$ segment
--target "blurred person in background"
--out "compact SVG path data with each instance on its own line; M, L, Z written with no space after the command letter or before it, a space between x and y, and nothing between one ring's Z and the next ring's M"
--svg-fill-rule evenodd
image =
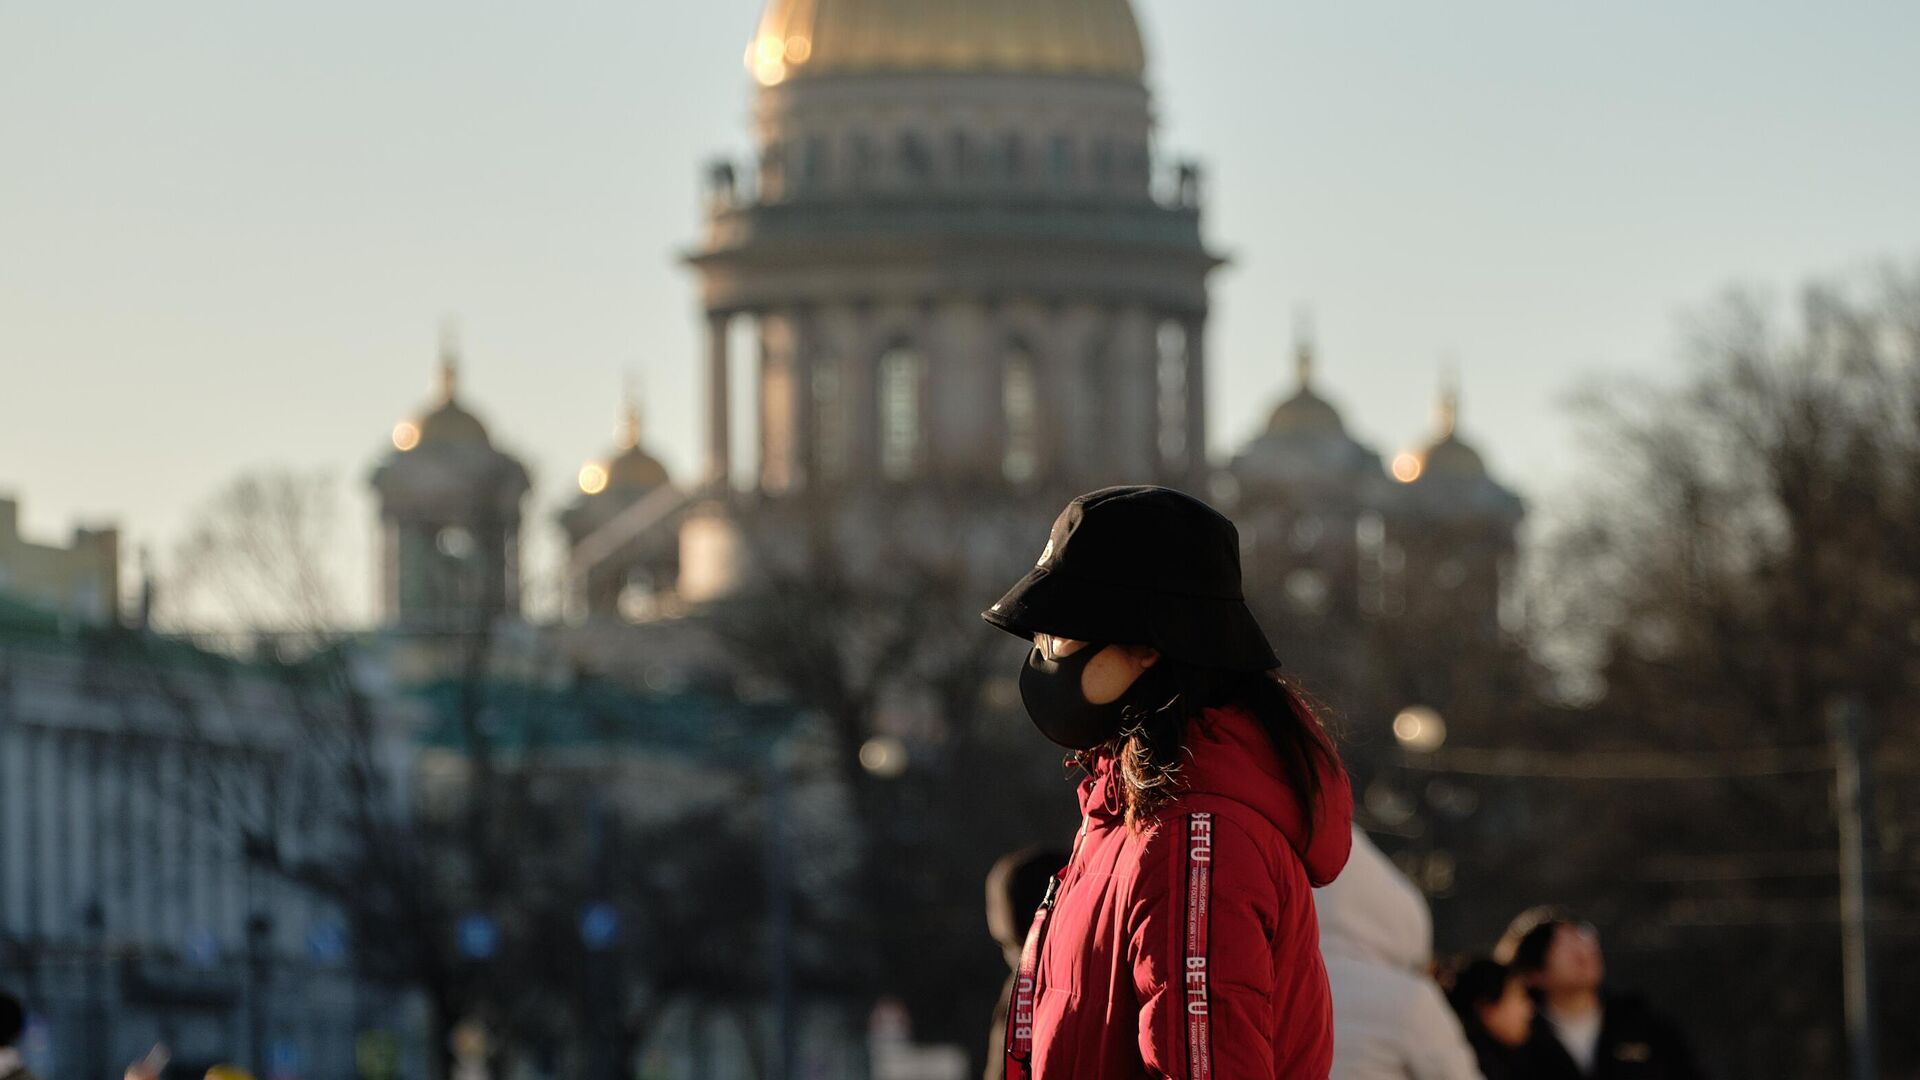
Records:
M991 869L986 882L986 909L989 932L1002 948L1010 973L997 1004L988 1045L984 1080L1000 1080L1004 1075L1004 1045L1007 1016L1026 932L1045 896L1051 876L1068 862L1069 853L1056 848L1029 847L1004 855Z
M1429 973L1432 959L1432 919L1422 894L1356 826L1349 861L1337 880L1314 893L1321 946L1332 994L1335 1027L1331 1080L1479 1080L1480 1072L1461 1026Z
M1529 1076L1523 1055L1531 1035L1536 1006L1520 973L1490 958L1480 957L1464 964L1449 979L1448 1000L1459 1019L1485 1080L1526 1080Z
M1077 792L1084 818L1066 869L1052 882L1023 947L1008 1027L1005 1074L1011 1080L1102 1080L1109 1077L1325 1077L1333 1056L1333 1016L1310 891L1340 873L1351 842L1352 793L1330 737L1301 696L1275 673L1280 664L1242 596L1238 533L1229 520L1199 500L1164 487L1106 488L1074 499L1056 520L1037 565L982 617L1032 644L1019 679L1023 703L1037 727L1086 772Z
M10 993L0 990L0 1080L36 1080L35 1076L27 1067L18 1047L26 1025L26 1014L22 1001Z
M1507 963L1526 980L1538 1006L1525 1052L1528 1077L1546 1080L1695 1080L1704 1076L1677 1027L1635 995L1614 991L1604 985L1605 968L1597 931L1590 923L1576 922L1552 908L1535 908L1521 914L1509 927L1495 951L1494 959Z

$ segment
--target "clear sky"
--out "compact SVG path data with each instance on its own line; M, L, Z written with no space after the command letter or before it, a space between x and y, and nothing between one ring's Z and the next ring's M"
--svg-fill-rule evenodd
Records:
M466 398L536 475L536 530L547 531L580 463L609 446L623 372L642 374L649 443L682 477L696 464L699 337L693 284L675 258L697 235L699 169L712 154L745 150L750 83L740 63L757 0L581 0L558 4L94 0L0 5L0 490L21 497L27 529L50 540L79 520L112 521L165 555L196 505L243 468L331 468L353 493L342 557L363 568L373 529L363 481L394 423L426 400L438 320L451 312L464 330ZM1203 159L1211 176L1208 234L1234 261L1215 281L1214 451L1244 442L1290 382L1291 311L1310 303L1321 344L1320 379L1361 437L1390 455L1427 431L1440 357L1456 357L1464 380L1463 428L1504 478L1546 506L1580 463L1560 399L1596 372L1660 373L1677 362L1676 316L1737 280L1778 286L1920 251L1920 5L1893 0L1847 3L1481 0L1311 4L1280 0L1139 0L1166 152Z

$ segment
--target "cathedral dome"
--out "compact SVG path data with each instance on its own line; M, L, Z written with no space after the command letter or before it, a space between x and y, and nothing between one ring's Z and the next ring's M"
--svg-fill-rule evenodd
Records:
M609 488L616 490L652 489L668 482L669 476L665 467L659 460L637 446L627 447L607 465Z
M467 446L491 448L491 441L485 425L457 399L458 354L449 330L443 336L438 375L437 402L425 412L396 426L393 433L395 448L403 452L429 446L438 447Z
M1481 454L1460 438L1458 432L1459 395L1456 383L1450 376L1443 385L1437 409L1438 433L1432 442L1417 455L1417 468L1413 475L1419 480L1435 479L1468 481L1488 478L1488 471Z
M1278 404L1270 415L1266 430L1269 435L1344 435L1344 424L1336 409L1304 384L1294 395Z
M1483 459L1479 453L1455 435L1450 433L1427 449L1423 456L1421 473L1422 477L1443 477L1467 479L1487 476L1487 469Z
M490 444L488 433L480 420L454 400L448 399L416 421L420 445Z
M1269 418L1265 434L1273 436L1345 436L1344 422L1333 405L1314 391L1311 384L1314 361L1314 349L1311 340L1304 335L1296 342L1295 361L1298 381L1296 393L1276 405Z
M1000 73L1091 76L1139 80L1145 71L1145 49L1129 0L969 0L963 3L932 0L770 0L745 56L748 69L762 85L770 86L805 76L894 72Z
M668 484L670 477L665 466L641 446L641 424L638 404L630 394L624 404L616 439L616 452L604 461L589 462L580 472L580 486L583 494L591 498L608 492L639 495Z
M1356 484L1365 485L1381 475L1379 455L1350 436L1337 409L1313 389L1314 347L1304 333L1296 343L1295 360L1298 381L1295 393L1274 407L1264 431L1235 457L1229 469L1244 491L1354 490Z

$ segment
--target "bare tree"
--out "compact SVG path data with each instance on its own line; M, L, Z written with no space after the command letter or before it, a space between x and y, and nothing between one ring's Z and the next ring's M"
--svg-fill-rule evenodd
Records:
M850 805L844 828L853 849L850 873L816 901L822 916L838 909L841 919L812 928L833 938L840 961L854 976L843 989L864 1005L885 994L906 1000L924 1036L977 1050L1005 970L983 927L980 890L993 859L1015 847L1042 841L1065 843L1076 811L1058 757L1018 717L1010 688L1019 649L978 615L1022 570L1056 503L1036 498L1030 514L1010 504L1001 519L967 528L918 501L879 507L852 495L841 501L805 498L760 507L745 519L754 570L747 587L709 612L706 620L734 674L821 718L827 752L817 756ZM897 744L907 748L905 764L888 758Z
M1597 705L1568 714L1559 729L1583 748L1653 747L1696 755L1693 782L1655 784L1646 797L1623 798L1620 786L1571 787L1551 801L1584 823L1567 842L1590 869L1585 888L1640 921L1645 969L1669 972L1675 987L1722 988L1694 998L1743 1074L1837 1074L1838 981L1806 975L1837 970L1833 819L1824 770L1829 711L1848 698L1881 720L1871 740L1878 772L1888 781L1911 769L1916 750L1912 726L1898 723L1920 704L1920 268L1807 287L1792 321L1758 293L1731 293L1693 325L1693 367L1681 386L1615 386L1584 401L1600 460L1582 484L1573 522L1554 539L1537 599L1554 617L1543 644L1600 678ZM1914 916L1920 843L1910 785L1883 784L1873 862L1883 870L1876 921L1892 930ZM1887 1056L1897 1071L1920 1061L1920 1043L1903 1034ZM1763 1034L1744 1025L1755 1013L1786 1021ZM1911 953L1914 940L1883 933L1882 949ZM1720 977L1729 969L1751 973L1733 988ZM1908 992L1892 1009L1916 1004Z
M271 872L338 905L349 925L356 970L371 981L423 994L429 1012L428 1053L448 1076L450 1033L463 1018L479 1017L495 1032L500 1056L565 1062L577 1075L614 1075L643 1045L663 1009L686 997L731 1007L737 996L722 992L739 959L714 941L751 940L760 923L761 893L739 902L679 903L681 880L701 874L749 877L761 858L747 823L720 811L742 782L736 775L654 822L631 810L625 761L651 753L648 702L567 676L553 636L521 623L508 634L485 596L464 621L412 636L354 634L343 627L325 560L333 490L326 478L257 473L243 477L215 498L182 547L178 574L164 590L163 619L193 625L201 642L242 653L295 722L273 801L250 800L212 757L199 762L208 789L227 793L222 808L256 838L255 857ZM192 730L216 722L205 700L167 685L179 672L154 656L146 671L174 705L175 723ZM474 916L490 919L498 940L489 948L463 947L459 926ZM428 674L412 693L391 685L397 648ZM303 839L294 851L272 843L291 830ZM582 922L590 910L602 926L589 932Z

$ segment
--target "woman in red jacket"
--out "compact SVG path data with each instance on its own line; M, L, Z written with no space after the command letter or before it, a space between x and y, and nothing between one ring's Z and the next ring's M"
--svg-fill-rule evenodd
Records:
M1230 521L1199 500L1160 487L1118 487L1081 495L1058 517L1037 566L984 615L989 623L1034 642L1019 681L1023 699L1036 725L1087 771L1078 791L1084 818L1068 865L1057 876L1029 932L1016 985L1006 1043L1008 1080L1103 1080L1107 1078L1325 1078L1332 1058L1331 1005L1310 890L1335 878L1349 854L1352 794L1328 736L1300 697L1275 674L1279 664L1242 596L1237 533Z

